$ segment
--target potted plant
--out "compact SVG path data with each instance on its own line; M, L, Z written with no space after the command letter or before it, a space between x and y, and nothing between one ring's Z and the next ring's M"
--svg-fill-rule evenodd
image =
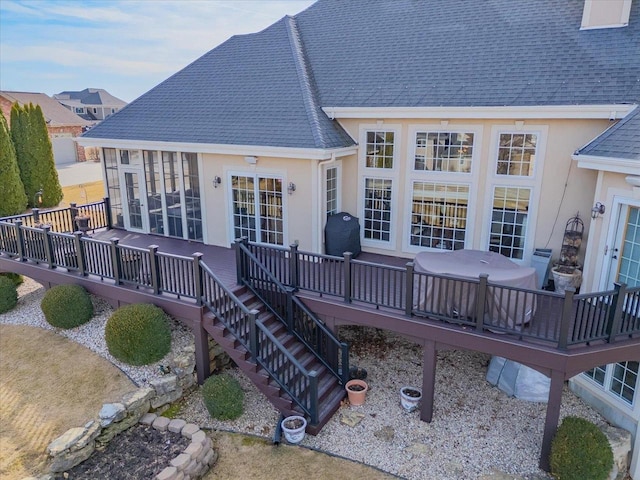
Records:
M363 380L357 379L353 379L346 383L345 388L347 392L349 401L351 405L358 406L364 404L367 390L368 392L368 384Z
M578 214L575 216L567 221L565 228L559 261L552 269L555 291L558 293L564 293L567 288L571 287L577 289L581 286L582 274L578 260L578 254L582 241L584 225Z
M303 440L307 423L306 419L304 417L296 415L292 415L294 416L289 416L283 419L281 424L283 432L287 441L292 444L298 444Z
M401 388L400 392L401 402L402 407L408 412L412 412L416 410L420 401L422 397L422 393L420 389L413 387L406 386Z

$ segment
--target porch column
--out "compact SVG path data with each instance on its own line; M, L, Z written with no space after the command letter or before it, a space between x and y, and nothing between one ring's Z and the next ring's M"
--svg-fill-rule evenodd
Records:
M434 397L436 370L437 356L436 344L435 341L429 340L425 340L423 347L423 373L422 396L422 405L420 417L422 421L431 422L433 413L434 403Z
M541 452L539 463L539 467L543 470L549 472L550 470L550 458L551 444L557 430L559 420L564 382L564 376L563 372L556 370L552 370L551 375L551 381L549 393Z
M206 379L210 376L210 360L209 353L208 334L203 327L201 318L199 322L194 325L193 329L195 344L195 355L197 378L198 384L202 385Z

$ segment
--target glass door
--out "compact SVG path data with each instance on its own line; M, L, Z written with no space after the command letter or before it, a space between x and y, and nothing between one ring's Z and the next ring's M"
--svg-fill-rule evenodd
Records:
M145 201L146 193L144 182L139 181L144 178L141 171L137 169L131 169L127 168L122 170L123 178L122 184L124 189L125 227L129 230L138 231L148 233L148 212Z
M611 288L614 282L624 283L629 287L640 286L640 207L628 205L622 205L621 210L620 219L617 228L616 236L611 254L611 263L607 288Z

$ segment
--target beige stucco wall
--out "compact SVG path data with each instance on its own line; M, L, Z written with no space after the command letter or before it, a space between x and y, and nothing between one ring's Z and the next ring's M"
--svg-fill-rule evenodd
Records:
M204 186L205 218L207 243L222 246L229 246L234 237L230 229L231 221L229 207L231 203L230 178L232 174L256 174L273 175L283 178L283 202L285 239L284 245L298 241L301 249L312 250L316 231L317 211L314 207L314 200L317 196L316 161L297 159L289 159L258 156L256 165L251 165L244 160L244 156L232 155L202 154L202 181ZM287 186L291 181L296 185L296 190L290 196L287 191ZM217 175L223 180L217 188L213 188L213 180Z
M398 211L394 221L399 224L394 233L395 248L391 252L385 248L365 247L366 251L407 256L415 254L406 247L405 228L408 207L407 190L413 153L413 140L409 138L410 126L419 125L436 126L444 131L470 127L477 131L472 178L476 187L471 193L472 217L469 222L473 231L466 247L487 250L489 217L490 208L486 206L495 164L495 143L498 129L526 131L540 130L541 134L537 161L542 164L542 170L539 174L538 200L530 212L529 226L535 233L527 249L527 256L531 255L534 248L553 248L554 256L558 255L566 221L579 212L585 223L585 231L588 237L590 218L597 178L597 172L577 168L570 158L576 150L604 131L611 124L606 120L564 120L532 119L521 123L516 119L485 120L447 119L444 126L439 119L391 119L387 120L349 119L339 121L350 134L362 144L361 126L366 125L374 129L383 130L392 126L398 128L400 135L396 138L398 191L396 196ZM344 163L343 171L343 207L359 216L358 199L362 194L360 182L361 173L356 165ZM463 182L469 181L467 177L459 180Z

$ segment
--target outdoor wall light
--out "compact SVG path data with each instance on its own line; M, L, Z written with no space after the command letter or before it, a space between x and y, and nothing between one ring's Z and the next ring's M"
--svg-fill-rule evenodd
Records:
M39 206L42 204L43 200L43 190L41 187L34 195L34 207Z
M592 219L596 219L599 215L601 215L605 213L605 205L599 202L597 202L591 210L591 215Z
M213 180L213 187L216 188L221 184L221 180L222 181L220 176L215 176Z
M288 194L290 195L294 192L296 191L296 186L293 182L289 182L287 190L288 190Z

